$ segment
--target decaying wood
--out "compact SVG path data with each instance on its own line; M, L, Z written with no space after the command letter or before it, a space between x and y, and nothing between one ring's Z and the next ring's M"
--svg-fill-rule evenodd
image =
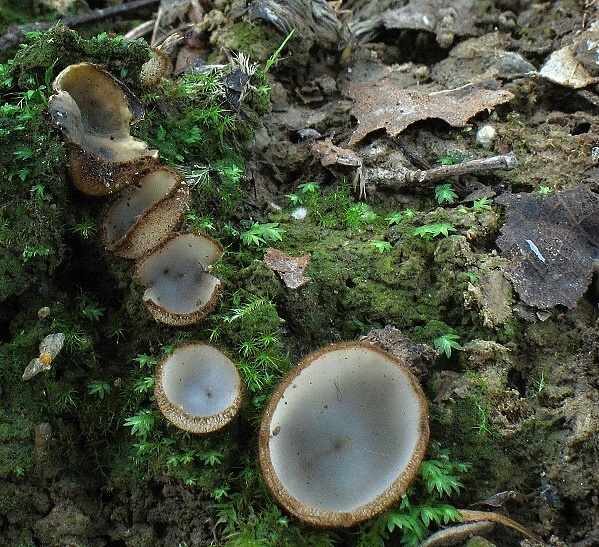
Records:
M74 16L61 18L59 21L49 22L40 22L27 24L14 27L10 27L6 33L0 37L0 50L4 50L16 45L25 41L25 32L40 31L46 31L59 22L69 27L74 27L94 22L117 15L143 8L154 4L158 4L160 0L135 0L116 6L95 10L91 12Z

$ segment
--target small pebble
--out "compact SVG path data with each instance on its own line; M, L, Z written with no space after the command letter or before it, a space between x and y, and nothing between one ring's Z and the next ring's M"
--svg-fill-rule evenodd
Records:
M39 319L44 319L48 317L50 315L51 311L49 307L45 306L45 307L40 308L37 313Z
M297 220L301 220L305 219L308 213L308 209L305 207L297 207L291 214L292 217Z
M490 148L495 138L496 134L495 128L491 125L484 125L477 131L476 136L476 142L485 148Z

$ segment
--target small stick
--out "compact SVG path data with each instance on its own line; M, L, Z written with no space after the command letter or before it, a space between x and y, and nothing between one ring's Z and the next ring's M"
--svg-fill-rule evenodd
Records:
M124 38L130 40L134 40L143 37L143 36L152 32L155 24L156 20L155 18L149 20L142 23L136 27L127 32L124 36Z
M450 526L436 532L420 543L420 547L440 547L460 543L475 534L480 534L490 530L489 525L500 524L516 530L529 539L540 545L544 545L543 540L539 537L517 522L510 518L495 512L491 512L467 510L457 510L462 518L462 523Z
M491 521L479 521L481 522L457 524L442 529L432 534L420 543L418 547L443 547L462 544L475 535L481 535L492 530L495 526L495 523Z
M456 176L484 170L508 170L513 169L518 166L518 161L514 151L504 155L496 156L489 158L478 159L459 164L443 166L425 170L409 171L398 173L398 182L400 185L407 184L426 184L439 181L452 176Z
M409 161L414 165L419 168L424 170L428 170L434 167L429 162L418 153L414 147L413 148L406 138L401 135L397 135L395 138L396 142L404 153Z
M24 32L39 31L46 31L59 22L67 26L72 27L93 22L155 4L159 3L160 0L134 0L129 2L116 6L96 10L92 12L64 18L54 22L41 22L25 24L15 27L10 27L4 35L0 36L0 50L4 50L25 41Z
M476 511L472 510L460 509L458 511L463 520L464 523L471 523L483 521L491 521L512 528L516 530L529 539L539 544L543 545L543 542L540 537L533 533L525 527L512 519L496 512Z

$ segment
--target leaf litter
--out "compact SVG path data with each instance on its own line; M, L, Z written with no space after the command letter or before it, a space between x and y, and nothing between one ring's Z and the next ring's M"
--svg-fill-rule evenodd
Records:
M560 304L572 309L591 283L594 263L599 259L599 196L590 190L589 184L580 186L546 195L534 195L526 193L512 194L506 193L496 198L496 202L505 206L508 220L501 229L496 243L512 264L505 271L506 278L510 280L524 303L543 310Z
M431 118L440 118L455 127L464 127L470 118L484 110L489 110L497 105L510 101L514 96L511 92L499 88L499 84L494 80L465 85L457 88L427 93L419 90L399 88L385 76L376 83L368 82L348 86L346 94L356 102L351 112L358 119L358 126L349 140L349 146L355 145L370 133L384 128L389 136L397 136L410 125L415 122Z

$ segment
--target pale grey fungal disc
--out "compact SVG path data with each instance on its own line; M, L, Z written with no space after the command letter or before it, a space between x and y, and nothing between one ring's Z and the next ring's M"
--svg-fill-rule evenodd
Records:
M179 347L171 355L164 358L155 373L155 394L158 405L165 418L179 428L192 433L207 433L221 428L235 416L242 402L243 385L235 364L224 354L212 346L200 343L191 343Z
M429 437L428 404L420 385L407 367L392 355L368 344L360 343L341 343L315 351L288 373L275 390L267 406L261 426L259 444L260 462L266 482L278 502L301 520L318 526L347 527L370 518L384 510L404 493L414 479L425 453Z
M136 263L133 280L146 287L143 297L144 303L155 320L174 326L188 325L198 321L213 309L220 294L220 281L209 273L212 264L220 258L223 252L223 247L218 241L204 234L188 232L171 233L160 245L139 259Z
M108 251L124 258L136 259L160 244L178 225L189 206L190 192L181 175L174 170L164 166L160 166L141 174L138 183L123 190L105 213L102 229L102 239Z

